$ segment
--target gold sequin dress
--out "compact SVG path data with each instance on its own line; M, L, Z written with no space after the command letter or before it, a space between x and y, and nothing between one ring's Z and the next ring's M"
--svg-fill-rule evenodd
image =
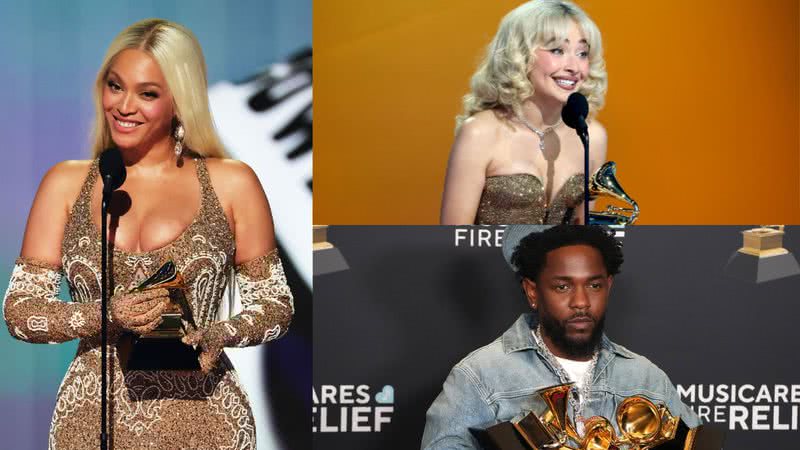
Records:
M583 200L583 187L584 179L583 174L575 174L571 176L554 196L552 201L548 206L545 194L545 190L541 180L533 174L522 173L518 174L494 176L487 177L474 224L483 225L528 224L559 224L570 220L570 214L574 218L573 210L579 206Z
M100 296L100 234L91 219L90 209L91 193L98 176L98 163L95 159L68 220L62 246L62 267L52 267L23 258L17 260L3 307L4 316L12 336L29 342L54 343L80 338L77 355L69 367L58 392L49 438L49 450L81 450L99 448L100 388L99 300ZM235 274L244 308L241 313L223 322L214 322L234 260L234 238L212 186L203 159L195 159L202 196L200 209L190 226L172 243L152 251L137 254L113 248L112 279L113 293L125 292L137 285L169 259L174 261L186 280L186 295L198 327L215 330L227 346L248 346L266 342L285 334L294 311L292 297L276 250L236 267ZM109 389L110 449L197 449L256 449L255 426L248 399L229 360L223 353L215 369L205 376L202 372L144 371L122 370L117 359L116 337L110 335L109 364L113 377ZM57 296L62 274L67 278L72 302L60 301Z

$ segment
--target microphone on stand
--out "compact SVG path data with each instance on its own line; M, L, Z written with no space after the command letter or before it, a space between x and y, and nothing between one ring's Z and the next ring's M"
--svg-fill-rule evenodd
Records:
M108 148L101 153L99 161L99 169L103 185L103 190L101 206L101 368L101 423L100 446L101 450L107 450L107 392L108 388L107 371L107 312L108 308L107 269L108 250L107 245L107 207L110 202L112 193L122 185L126 178L126 170L119 148Z
M586 123L586 118L588 115L589 109L587 99L581 94L577 92L571 94L562 110L562 119L567 126L575 129L583 144L584 148L584 224L590 224L589 211L589 140L588 127Z
M126 178L126 169L119 149L115 148L108 148L100 155L99 168L103 183L103 196L104 200L109 200L108 196L115 190L122 186Z
M589 111L588 103L586 99L582 94L576 92L571 94L562 110L562 119L566 125L576 130L580 134L586 134L588 137L588 129L585 121Z

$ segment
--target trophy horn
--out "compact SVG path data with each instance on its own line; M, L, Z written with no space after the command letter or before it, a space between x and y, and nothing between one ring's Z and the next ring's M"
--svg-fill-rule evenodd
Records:
M547 388L537 391L537 393L545 402L548 407L547 411L553 415L544 414L546 418L545 423L551 423L561 430L565 430L567 422L567 414L568 396L570 391L574 384L569 384L559 385Z
M594 211L590 212L590 219L592 223L607 225L624 225L633 224L639 216L639 209L638 205L622 188L616 178L616 164L612 161L608 161L601 166L590 178L589 183L589 192L592 199L603 196L611 197L617 199L630 205L630 208L619 207L612 205L608 205L604 211Z
M562 384L539 390L537 393L544 401L547 406L547 408L540 418L541 422L550 428L562 446L569 437L579 443L580 439L575 429L568 416L568 401L570 393L575 384L573 383Z
M616 427L606 417L596 416L581 420L580 435L568 414L569 394L575 383L567 383L535 391L545 404L544 412L539 412L541 404L536 406L537 411L529 410L520 418L512 419L510 428L507 421L490 427L485 430L490 436L490 449L499 450L524 448L534 450L654 450L662 447L666 442L675 441L667 447L688 450L721 450L724 432L716 428L702 425L691 429L677 416L672 415L665 404L657 404L643 396L632 396L624 399L616 408Z

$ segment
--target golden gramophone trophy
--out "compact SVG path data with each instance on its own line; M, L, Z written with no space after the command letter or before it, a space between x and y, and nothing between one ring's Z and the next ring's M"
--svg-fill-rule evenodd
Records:
M756 228L742 231L742 245L729 259L723 271L728 275L740 279L757 283L775 280L800 274L800 266L792 253L782 246L785 233L783 225L763 225Z
M495 450L651 450L721 450L723 436L719 429L702 426L690 429L677 417L672 415L664 405L657 405L641 395L627 398L620 403L615 413L616 429L608 418L597 416L587 419L583 424L583 435L579 434L568 415L569 394L573 387L571 383L542 389L536 393L544 401L545 409L539 412L530 411L520 417L490 427L478 435L483 446Z
M184 279L172 261L168 261L153 274L130 292L143 292L148 290L164 288L169 291L170 302L161 317L162 320L158 327L149 333L138 336L129 334L121 341L120 354L125 370L200 370L198 358L199 351L185 344L180 340L187 332L196 327L191 308L186 299Z
M785 233L783 225L763 225L760 227L743 231L743 245L738 251L742 253L762 258L781 255L789 253L787 249L783 248L783 237Z
M178 271L175 265L171 260L163 265L150 277L130 292L143 292L148 290L164 288L168 289L170 296L170 302L162 315L162 322L156 329L149 333L140 337L144 339L165 338L181 339L187 332L184 321L196 328L190 306L187 302L184 294L185 286L183 276Z
M616 178L616 164L612 161L608 161L601 166L589 179L589 193L592 200L602 197L606 197L620 201L631 207L621 207L609 204L604 211L590 211L590 223L602 225L628 225L632 224L637 220L639 213L639 206L622 188Z

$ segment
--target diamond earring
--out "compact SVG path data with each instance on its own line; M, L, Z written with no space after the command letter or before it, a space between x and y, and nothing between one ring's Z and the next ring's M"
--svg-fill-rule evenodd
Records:
M180 158L183 150L183 144L185 136L185 132L184 128L180 122L178 122L173 133L173 136L175 140L175 145L174 150L176 157Z

